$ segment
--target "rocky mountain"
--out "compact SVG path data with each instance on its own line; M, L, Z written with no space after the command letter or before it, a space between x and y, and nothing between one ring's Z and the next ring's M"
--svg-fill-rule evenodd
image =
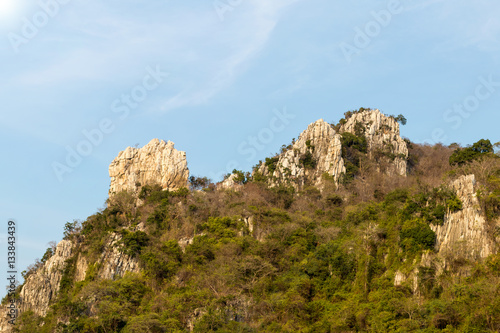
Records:
M308 182L317 186L321 185L322 179L322 175L326 173L337 181L341 175L345 172L344 162L342 158L341 137L333 128L330 124L321 119L309 125L307 129L301 133L297 141L296 141L278 156L268 160L259 167L258 171L268 178L271 185L275 186L289 183L297 189L302 188Z
M346 172L345 162L343 154L343 133L350 133L356 138L363 138L366 142L369 159L383 160L387 166L386 172L406 176L408 152L406 143L400 136L399 124L394 118L386 116L378 110L365 110L351 115L340 124L340 128L330 124L321 119L309 125L307 129L301 133L297 141L285 148L278 156L268 159L258 167L257 171L267 177L270 185L275 186L282 184L290 184L297 190L302 189L306 183L321 188L326 176L333 178L337 184ZM345 139L344 145L348 144Z
M25 282L18 290L20 316L18 330L22 332L178 332L243 331L247 332L416 331L423 327L431 327L433 332L447 327L467 331L470 327L499 330L500 298L495 288L500 279L498 248L500 224L500 158L490 152L464 166L451 166L447 161L453 149L410 145L400 137L398 121L377 111L364 109L347 115L337 126L320 120L309 125L292 144L283 148L280 154L267 159L252 174L232 174L217 186L206 186L201 190L187 191L189 174L185 153L176 150L173 143L155 139L140 149L130 147L118 154L109 167L111 183L107 208L91 216L81 224L71 227L54 251L48 251L42 263L27 271ZM373 176L387 186L363 199L359 192L370 178L358 179L352 168L357 159L374 163ZM0 319L0 332L13 332L3 315ZM425 176L429 163L443 174ZM410 154L414 154L414 170L408 172L407 163ZM153 185L137 202L137 195L145 185ZM436 150L446 155L437 159ZM457 274L457 266L466 268ZM350 171L352 178L344 178Z
M357 135L364 135L367 140L369 157L379 159L384 158L389 161L389 166L387 172L392 172L399 175L406 176L407 172L407 166L408 150L406 142L401 138L400 133L399 124L394 117L385 116L379 109L375 110L368 110L356 113L349 117L340 129L340 133L348 132Z
M170 141L166 142L162 140L154 139L140 149L129 147L118 154L109 167L109 174L111 178L111 182L109 191L110 195L124 191L136 193L140 190L141 186L153 183L158 184L164 189L174 190L188 186L189 170L187 166L186 153L179 151L174 148L174 143Z

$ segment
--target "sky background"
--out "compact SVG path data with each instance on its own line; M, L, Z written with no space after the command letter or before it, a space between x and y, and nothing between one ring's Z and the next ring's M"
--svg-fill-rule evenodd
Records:
M0 0L0 139L4 144L1 164L0 219L0 278L5 277L7 220L16 219L18 226L18 254L19 272L42 256L50 241L61 241L65 222L83 219L104 207L109 185L108 166L117 154L128 146L144 145L154 138L174 141L176 148L186 152L191 174L217 180L234 167L248 171L260 160L275 153L318 118L337 123L345 111L366 107L377 108L387 114L403 114L409 120L400 133L415 142L435 142L469 144L483 138L500 141L498 127L500 99L500 2L492 0L419 1L245 0L198 1L76 0L44 0L40 3L21 0ZM83 132L98 129L101 121L109 121L113 129L90 147L90 153L57 178L53 163L67 164L68 147L75 149L86 140ZM139 92L149 69L168 74L156 88L148 91L124 118L117 108L123 95ZM256 155L244 154L239 147L249 144L249 139L267 131L277 112L290 114L288 123L259 144Z

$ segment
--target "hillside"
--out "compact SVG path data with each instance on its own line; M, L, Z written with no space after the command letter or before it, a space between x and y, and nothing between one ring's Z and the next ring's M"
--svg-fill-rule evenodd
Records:
M249 172L236 170L218 185L203 177L189 175L186 153L175 150L173 143L155 139L142 148L126 148L110 165L111 184L106 208L83 221L66 224L64 239L24 272L25 283L16 290L21 314L14 329L6 317L0 320L0 332L404 332L500 332L500 159L489 140L481 140L467 147L416 144L400 136L399 125L407 122L403 116L386 116L378 110L361 109L349 112L335 125L318 119L278 153L261 161Z

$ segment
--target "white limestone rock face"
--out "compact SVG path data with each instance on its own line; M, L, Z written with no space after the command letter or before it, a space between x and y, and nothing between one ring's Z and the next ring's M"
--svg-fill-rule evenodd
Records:
M43 266L39 268L36 272L28 277L20 293L21 302L20 311L23 312L28 310L32 310L36 314L40 316L45 316L47 312L50 302L56 297L60 287L60 283L65 265L65 261L73 255L74 244L68 240L62 240L57 246L54 255L47 260Z
M139 149L130 147L118 154L109 167L109 174L111 178L111 183L109 192L110 196L121 191L127 191L137 194L142 185L157 183L161 185L163 189L174 190L184 187L188 187L189 170L187 166L186 153L175 149L173 142L154 139L145 146Z
M126 272L138 273L140 270L138 259L120 251L120 241L122 238L121 234L112 233L107 240L102 254L98 261L100 267L98 275L100 279L106 279L113 280L124 276Z
M389 167L387 171L390 174L396 174L406 176L407 172L407 166L408 150L406 142L400 136L399 123L391 117L387 117L377 109L375 110L370 110L354 114L348 119L346 123L341 126L340 131L342 133L347 132L355 134L356 123L363 125L365 129L365 135L367 139L369 157L372 158L376 156L377 152L386 152L395 155L394 160L390 159Z
M463 209L453 213L446 214L443 226L437 226L431 225L432 230L436 233L437 237L436 247L438 254L444 258L464 258L470 260L476 260L485 258L491 254L496 253L497 249L495 241L488 230L488 225L484 214L477 199L475 186L476 182L474 175L462 176L453 182L450 186L455 190L463 205Z
M228 190L234 190L236 191L242 189L243 185L235 181L236 177L238 177L238 175L233 173L234 174L232 174L221 182L217 184L217 189Z
M321 186L323 180L322 175L326 172L337 181L342 173L345 173L344 161L342 155L340 136L333 128L330 124L321 119L311 124L302 132L297 141L293 144L291 148L279 155L275 170L271 172L264 162L257 171L268 177L271 186L275 186L288 182L298 190L302 188L306 182L310 182L312 185ZM313 168L305 168L300 160L306 153L310 153L317 165Z
M75 282L79 282L85 280L87 270L89 265L88 261L86 257L80 253L78 256L76 263L75 276Z

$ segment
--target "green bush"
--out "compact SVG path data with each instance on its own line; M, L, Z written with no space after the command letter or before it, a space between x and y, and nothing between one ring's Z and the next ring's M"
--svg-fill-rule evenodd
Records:
M479 158L485 154L494 153L493 145L491 144L490 140L481 139L475 143L471 146L466 148L457 148L450 157L449 160L450 165L454 166L455 165L463 165L474 160Z
M306 153L302 155L299 159L299 162L304 168L309 169L313 169L316 167L317 163L312 154L310 151L307 151Z
M176 248L172 248L170 244L162 246L160 249L153 248L143 251L140 257L144 267L144 274L148 277L152 277L159 281L162 281L171 277L176 273L180 266L181 258L181 253L180 248L175 241Z
M341 141L343 149L344 147L351 148L358 151L362 153L366 153L367 151L367 141L365 135L357 136L354 134L348 132L344 132L341 136Z
M436 234L430 229L429 225L419 220L411 220L413 221L408 221L404 224L400 233L401 242L401 246L406 250L412 252L417 251L421 249L434 249L436 241Z
M267 167L270 174L272 175L276 169L278 161L279 161L279 156L277 156L270 158L266 158L265 160L265 164Z
M207 222L199 226L199 231L207 231L209 234L217 239L227 239L234 238L237 233L238 227L241 227L241 223L239 223L228 217L210 217Z
M128 255L135 256L139 254L144 247L148 245L149 241L149 236L145 232L141 231L134 232L130 232L124 229L121 233L122 233L122 238L120 241L123 247L123 252Z

